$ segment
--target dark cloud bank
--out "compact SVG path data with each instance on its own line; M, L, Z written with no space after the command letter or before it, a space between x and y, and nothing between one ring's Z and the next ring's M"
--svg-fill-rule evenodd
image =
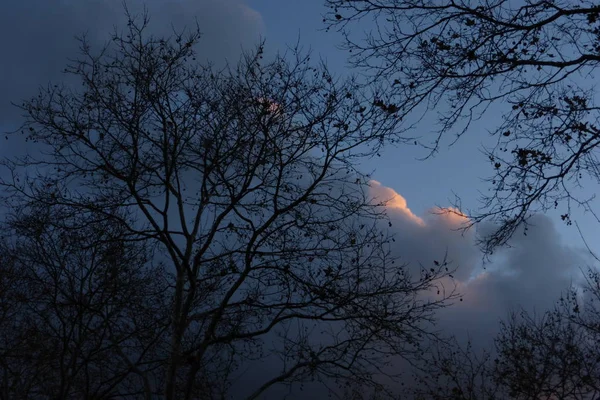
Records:
M102 46L116 27L123 27L124 17L122 2L117 0L9 0L3 3L0 17L0 127L13 126L18 123L19 112L10 104L35 95L38 87L53 81L61 81L65 78L61 73L68 59L77 55L78 44L74 37L85 33L92 46ZM140 13L145 5L151 18L151 31L159 35L172 33L172 27L194 26L197 21L204 36L199 49L200 56L208 60L221 62L226 59L236 62L241 48L255 45L263 31L262 17L242 0L145 0L130 0L126 3L133 14Z

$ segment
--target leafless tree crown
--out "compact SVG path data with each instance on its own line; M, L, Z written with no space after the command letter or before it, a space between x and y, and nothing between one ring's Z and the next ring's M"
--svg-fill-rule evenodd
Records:
M6 228L13 231L3 249L7 261L2 268L27 268L26 278L0 282L18 291L41 282L31 293L38 303L16 301L28 314L7 315L9 323L24 324L23 343L39 334L45 347L31 356L39 366L41 381L16 372L7 356L5 392L13 394L22 383L62 398L83 394L87 398L225 398L254 360L267 360L278 367L263 374L243 396L258 399L275 386L315 380L329 385L355 382L378 387L377 374L384 374L392 356L418 356L420 339L434 333L430 324L436 311L455 295L440 288L438 279L449 273L445 262L410 271L391 254L381 208L370 202L367 176L355 169L357 159L375 155L383 144L403 139L395 133L399 117L386 94L331 75L324 65L311 63L309 55L296 50L264 62L262 46L244 56L238 66L220 69L196 63L195 46L201 35L194 30L159 39L147 33L147 18L131 18L122 32L116 32L107 48L96 51L82 38L80 58L71 62L65 72L79 78L79 87L51 85L20 106L27 121L20 131L42 151L39 155L5 160L2 182L7 209ZM3 352L22 338L6 335ZM97 359L103 356L115 361L106 366ZM19 315L31 315L32 322L21 321ZM60 388L46 386L51 382L64 382Z

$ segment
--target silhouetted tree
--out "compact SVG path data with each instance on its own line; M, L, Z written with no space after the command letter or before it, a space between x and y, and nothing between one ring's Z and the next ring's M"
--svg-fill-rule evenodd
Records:
M156 249L155 261L163 263L167 309L160 309L169 337L148 337L165 345L161 379L152 394L168 399L221 398L231 393L231 382L241 376L253 360L267 360L278 367L266 371L247 388L246 398L259 398L274 386L314 380L377 386L377 374L385 374L390 357L419 355L419 341L434 333L428 324L453 292L432 290L448 272L445 262L410 270L393 259L382 211L368 196L368 177L355 169L356 160L374 155L386 143L402 140L394 133L398 118L395 110L380 107L388 102L385 93L366 90L353 80L340 80L296 50L263 62L263 48L245 55L236 68L219 69L195 63L195 46L201 35L196 31L177 33L166 39L147 34L147 18L130 18L126 30L113 36L110 45L96 53L82 40L82 57L67 67L65 72L79 78L80 87L50 86L41 90L39 96L20 105L27 119L21 131L41 153L38 157L14 158L5 162L9 175L2 182L5 202L15 209L42 209L89 214L120 226L119 242L108 253L121 260L129 243L143 242ZM83 227L70 230L91 239L93 249L95 236ZM53 309L63 300L42 296ZM51 321L41 320L39 329L51 330ZM96 282L103 289L117 278ZM67 318L65 325L74 327L81 323ZM66 274L68 270L58 265L57 274ZM49 287L62 287L58 281L50 281ZM133 369L142 361L130 360Z
M583 292L574 288L563 295L554 309L545 313L540 317L533 316L523 311L511 314L507 320L502 322L500 331L496 337L494 349L483 350L479 357L469 344L465 350L456 340L451 345L443 344L439 346L441 351L431 353L423 361L416 375L418 384L412 392L425 398L470 399L517 399L521 400L546 399L596 399L600 394L600 366L598 310L596 304L600 291L598 272L590 269Z
M409 392L413 399L452 400L483 400L504 399L502 389L493 379L494 366L491 362L491 356L490 352L483 350L479 356L472 346L470 342L463 346L455 339L434 343L420 362L416 365L413 384L409 386Z
M7 217L2 227L5 238L1 247L0 274L2 281L0 300L4 310L0 324L0 385L3 399L72 398L99 399L136 397L150 399L159 378L155 373L165 352L168 303L164 294L168 282L159 266L153 265L147 243L123 241L124 226L115 219L93 219L59 206L45 207L40 204Z
M597 397L599 393L597 389L600 355L597 350L597 341L589 336L589 332L572 323L564 312L565 310L558 309L547 313L541 318L537 319L523 312L517 316L513 314L507 322L503 322L500 333L496 339L497 356L494 377L498 383L506 387L511 398L522 399L556 398L561 399L584 399Z
M489 129L497 138L497 145L487 151L496 175L489 180L494 188L490 195L484 195L484 212L473 216L474 223L488 218L500 224L499 228L484 240L484 247L488 252L505 243L532 213L561 207L563 220L570 224L571 207L576 204L591 212L589 194L578 192L583 182L596 183L600 177L598 173L597 147L600 142L600 130L593 77L600 60L600 7L596 2L559 0L511 2L506 0L481 1L427 0L325 0L332 10L325 18L330 27L339 28L345 35L347 48L355 65L370 72L374 80L385 82L396 91L395 108L402 117L413 111L433 110L440 116L437 140L433 141L432 150L437 150L442 135L452 132L459 136L494 103L494 112L503 113L503 122ZM375 22L376 27L368 31L366 38L357 37L354 30L363 32L362 20Z

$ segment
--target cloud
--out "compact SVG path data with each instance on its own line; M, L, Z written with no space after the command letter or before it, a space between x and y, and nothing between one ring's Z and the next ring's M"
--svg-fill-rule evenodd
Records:
M383 186L381 183L375 180L371 180L369 183L370 189L370 194L375 204L380 204L386 208L390 214L393 214L401 218L423 227L425 224L423 220L412 213L412 212L408 207L405 198L396 192L391 188Z
M494 259L491 265L471 279L461 284L461 289L464 294L464 302L448 310L445 316L441 316L444 325L448 331L464 336L468 332L474 341L482 345L489 345L489 339L496 333L499 319L505 319L510 311L523 309L531 313L541 314L555 305L562 293L572 285L580 284L581 270L592 264L585 250L564 245L550 217L536 214L531 220L532 225L525 236L522 232L516 234L511 241L511 248L503 250Z
M443 212L438 208L432 208L427 215L420 217L412 213L405 198L391 188L383 186L380 182L370 181L370 194L376 203L385 204L386 212L392 224L391 231L395 236L394 253L403 261L413 267L421 264L428 264L445 258L458 268L455 277L460 280L465 280L469 278L474 269L481 262L481 255L474 244L473 232L468 231L464 233L459 229L470 221L457 210L453 212Z
M11 106L10 102L19 102L36 94L37 88L52 81L62 81L66 78L61 73L68 60L77 56L78 44L73 37L85 33L92 46L100 46L106 43L109 35L115 27L122 27L125 19L120 0L29 0L25 1L8 1L0 14L0 89L0 127L5 128L18 124L19 111ZM150 13L151 23L150 30L157 34L172 34L172 27L178 29L198 23L204 35L199 45L200 61L209 60L217 62L227 59L235 63L243 47L254 46L264 29L261 15L246 4L245 0L145 0L127 1L133 14L140 13L144 4Z
M438 316L440 320L438 327L447 334L456 334L458 338L464 340L469 336L476 343L489 345L499 326L499 321L507 316L510 311L521 307L530 312L542 313L554 306L561 294L580 279L580 269L590 265L591 261L584 250L565 245L551 219L543 215L534 215L526 235L521 231L517 233L510 242L510 248L499 250L484 267L482 254L475 243L475 233L472 229L465 232L459 229L470 221L458 210L448 213L439 213L440 209L432 208L427 215L419 216L412 213L405 198L394 190L372 180L370 189L377 202L387 200L386 211L392 223L391 229L395 237L393 252L410 266L430 265L433 260L439 260L446 256L458 270L454 275L458 290L463 296L463 300L441 311Z

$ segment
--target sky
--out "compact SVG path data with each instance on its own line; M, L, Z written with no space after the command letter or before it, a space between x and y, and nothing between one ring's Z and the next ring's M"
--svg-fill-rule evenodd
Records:
M458 269L455 278L464 300L440 313L440 328L461 338L471 337L475 342L488 343L498 327L498 320L506 316L509 310L520 306L540 312L552 306L571 283L578 282L580 269L592 263L574 226L566 227L556 215L537 215L527 236L517 234L511 242L512 248L498 252L483 270L481 254L475 245L473 232L462 233L455 231L466 221L458 215L441 216L430 213L437 206L447 207L456 192L468 208L477 208L478 192L489 189L482 179L494 172L479 148L489 140L485 128L499 116L491 115L477 123L455 146L444 148L434 159L418 160L427 153L415 146L388 147L380 156L362 163L363 170L373 172L372 195L393 199L387 208L396 238L394 252L408 263L429 262L442 258L446 252ZM74 35L85 31L92 43L102 44L114 26L123 22L121 2L116 0L4 0L1 5L0 20L0 132L16 129L20 120L20 111L9 104L35 95L37 86L63 79L61 72L68 58L76 54L77 46ZM199 53L201 58L219 64L226 60L235 63L242 48L250 48L262 38L266 40L267 55L298 42L325 60L335 73L347 75L346 55L338 47L342 38L335 32L325 32L321 17L325 10L322 0L147 0L147 5L153 25L161 29L193 23L196 18L204 34ZM0 141L0 156L36 151L15 138ZM593 248L597 226L579 214L578 221ZM424 121L418 134L426 135L432 129L431 121ZM134 8L142 3L133 1Z

